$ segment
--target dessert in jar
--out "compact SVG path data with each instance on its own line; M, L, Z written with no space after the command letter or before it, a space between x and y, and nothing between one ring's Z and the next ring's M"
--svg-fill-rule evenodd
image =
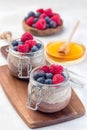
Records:
M29 31L30 32L34 35L42 36L49 35L60 32L63 28L63 21L60 15L60 13L59 15L56 11L55 13L51 8L46 9L41 8L37 9L34 13L34 11L30 11L26 17L24 19L22 23L23 27L23 28L25 31Z
M33 69L30 75L30 82L28 86L28 96L29 94L27 105L28 108L34 110L38 110L42 112L49 113L51 113L59 111L63 109L69 104L71 97L72 92L70 82L70 78L67 69L66 70L63 66L59 65L51 64L53 65L48 66L46 65Z
M14 76L18 77L19 78L23 78L27 79L28 78L29 80L30 73L32 69L36 67L44 64L45 63L44 50L44 46L42 42L36 39L34 39L33 35L31 33L27 32L23 34L20 39L13 40L9 46L9 51L7 59L8 61L8 67L10 71L10 73Z
M60 47L64 45L65 41L51 41L53 42L49 42L46 46L46 50L45 53L47 61L50 63L53 63L66 64L64 65L68 64L77 63L81 61L85 58L86 50L85 46L77 42L71 41L69 45L69 53L67 54L60 54L59 51Z

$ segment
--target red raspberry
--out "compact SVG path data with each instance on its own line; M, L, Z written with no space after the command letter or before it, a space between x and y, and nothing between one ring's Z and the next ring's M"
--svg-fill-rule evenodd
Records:
M21 41L24 42L27 40L33 40L33 35L31 33L27 32L23 34L21 38Z
M57 70L60 75L64 70L63 66L59 65L58 66Z
M46 21L43 19L39 19L36 23L36 27L37 29L41 29L42 30L46 28Z
M62 73L64 69L63 66L59 65L54 65L54 64L50 66L50 71L53 75L57 74L61 74Z
M44 13L44 9L42 8L38 9L37 8L36 12L43 13Z
M61 74L57 74L53 76L52 82L53 84L57 84L63 82L65 79L64 78Z
M44 12L48 15L46 16L52 17L53 15L52 9L50 8L46 9Z
M29 46L24 44L25 45L20 45L22 44L18 45L18 52L27 53L29 50Z
M26 43L29 47L30 50L35 44L36 46L36 41L34 40L27 40L26 42L25 40L25 45Z
M45 65L41 67L40 70L42 70L46 73L49 73L50 71L48 66Z
M32 26L32 25L34 22L34 17L33 16L29 17L26 21L26 24L30 26Z
M53 16L57 15L60 19L60 15L59 14L54 12L53 15Z
M59 14L55 15L50 19L56 22L58 24L56 25L61 25L61 20L59 15L57 15Z
M42 13L40 16L40 18L44 19L47 15L46 13Z

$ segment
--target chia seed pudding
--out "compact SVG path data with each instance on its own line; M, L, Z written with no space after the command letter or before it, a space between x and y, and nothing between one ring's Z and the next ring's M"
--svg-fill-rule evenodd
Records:
M40 83L43 81L38 80L38 79L36 80L34 76L35 74L40 73L39 70L41 68L36 68L33 70L32 71L30 75L30 82L28 86L28 94L29 96L27 106L28 108L34 110L38 110L42 112L51 113L59 111L65 108L69 103L71 99L71 92L72 94L71 88L69 75L67 70L65 69L63 70L62 75L64 76L63 80L57 82L59 82L58 84L55 79L55 78L61 74L57 74L53 75L53 79L52 77L51 80L50 80L46 79L45 77L44 83ZM46 81L47 81L47 80L49 81L47 82L49 83L45 82ZM60 79L56 78L58 79L56 80L60 80ZM60 78L62 76L58 77ZM42 78L40 77L39 77L40 79ZM47 74L46 72L45 75ZM41 81L39 82L37 81ZM52 83L51 81L52 80Z
M25 37L28 40L23 41L21 40L22 38L12 41L12 42L9 47L9 51L7 59L8 61L8 67L10 71L10 72L12 75L17 77L18 78L23 78L27 79L25 78L29 79L30 73L32 69L36 67L44 64L45 63L44 50L44 46L42 42L41 41L32 39L33 40L29 39L28 39Z

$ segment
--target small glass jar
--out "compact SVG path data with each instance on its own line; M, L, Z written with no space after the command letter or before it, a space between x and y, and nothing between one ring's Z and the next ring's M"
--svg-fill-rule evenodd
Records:
M30 82L28 86L28 99L27 106L29 109L43 111L41 112L51 113L59 111L63 109L69 104L71 97L71 92L72 92L71 90L70 79L67 69L66 70L65 68L63 73L65 77L65 80L62 82L58 84L53 84L49 85L40 83L34 80L33 76L35 72L37 72L39 68L34 68L36 69L33 69L30 75Z
M9 50L9 51L7 59L8 63L8 67L10 71L10 72L12 75L17 77L18 78L25 79L29 79L31 70L34 68L39 66L45 64L44 48L44 46L42 42L38 40L35 40L40 43L41 43L41 47L40 50L39 50L35 52L23 53L16 51L14 51L12 46L10 43Z

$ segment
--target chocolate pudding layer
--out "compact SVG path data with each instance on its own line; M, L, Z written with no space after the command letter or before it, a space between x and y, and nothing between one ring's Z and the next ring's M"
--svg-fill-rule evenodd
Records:
M65 108L69 103L71 99L71 97L70 97L64 101L59 103L51 104L45 102L41 102L39 106L38 105L38 110L42 112L49 113L57 112ZM32 104L33 108L35 104L35 101L33 101Z
M38 110L43 112L50 113L56 112L61 110L65 108L69 103L71 98L71 88L69 84L70 83L66 84L67 85L63 87L59 86L59 88L53 87L48 87L44 85L42 89L42 98L41 102L38 106ZM34 108L38 99L38 94L39 92L37 87L35 87L34 90L34 94L32 96L32 100L31 104ZM28 90L29 93L31 91L31 87L32 83L30 83Z

